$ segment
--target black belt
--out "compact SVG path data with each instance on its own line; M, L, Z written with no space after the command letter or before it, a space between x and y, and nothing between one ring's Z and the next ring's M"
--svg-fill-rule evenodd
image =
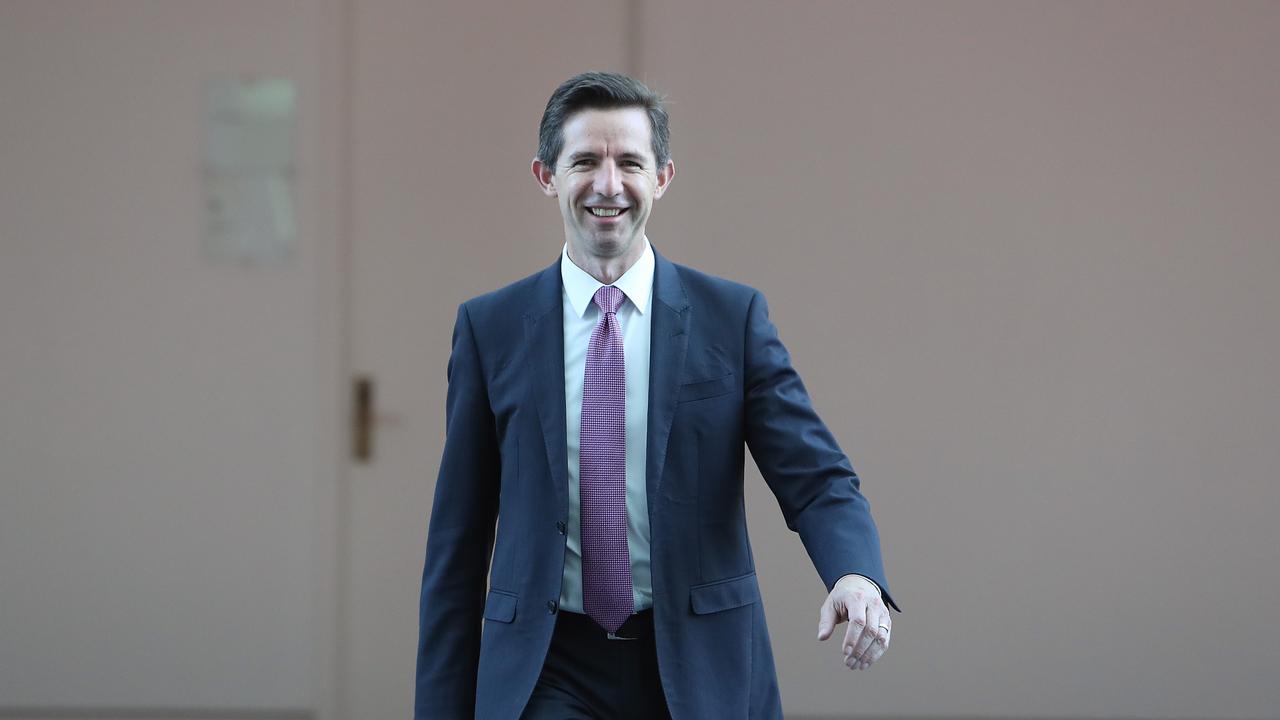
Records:
M599 625L595 620L584 614L561 610L559 614L561 620L574 625L579 630L599 635L608 640L628 641L645 639L653 637L653 609L649 608L633 614L613 633L609 632Z

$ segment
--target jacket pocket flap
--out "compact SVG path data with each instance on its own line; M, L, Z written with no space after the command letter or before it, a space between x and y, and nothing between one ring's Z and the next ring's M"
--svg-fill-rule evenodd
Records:
M690 594L692 609L695 614L707 614L731 609L758 602L760 598L756 575L752 572L742 576L691 587Z
M515 616L517 605L517 596L512 594L497 590L489 590L485 605L484 614L484 619L507 623L512 622Z
M730 373L721 377L684 383L680 387L678 401L683 402L713 397L731 392L735 385L734 374Z

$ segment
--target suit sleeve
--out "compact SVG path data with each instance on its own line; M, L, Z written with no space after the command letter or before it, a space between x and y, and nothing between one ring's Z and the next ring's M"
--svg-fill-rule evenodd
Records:
M878 533L866 498L860 491L860 481L848 459L814 409L799 375L792 367L790 357L768 315L767 304L762 294L754 293L748 311L745 350L745 430L748 447L765 480L778 501L788 528L797 532L829 592L839 578L852 573L866 576L881 588L885 604L900 612L885 581Z
M487 570L493 548L500 471L499 450L479 356L466 305L460 306L454 329L448 371L445 444L437 480L428 532L420 600L420 628L416 666L415 719L473 717Z

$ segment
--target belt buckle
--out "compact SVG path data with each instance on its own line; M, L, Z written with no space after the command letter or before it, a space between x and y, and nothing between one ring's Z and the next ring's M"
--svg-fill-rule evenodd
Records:
M606 637L607 640L611 640L632 641L639 639L635 637L627 637L619 636L612 632L607 632Z

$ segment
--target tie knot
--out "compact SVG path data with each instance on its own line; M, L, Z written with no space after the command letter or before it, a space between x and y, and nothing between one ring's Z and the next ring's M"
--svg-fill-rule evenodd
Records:
M593 298L596 305L600 307L603 314L616 313L622 302L625 296L621 290L614 286L603 286L598 289Z

